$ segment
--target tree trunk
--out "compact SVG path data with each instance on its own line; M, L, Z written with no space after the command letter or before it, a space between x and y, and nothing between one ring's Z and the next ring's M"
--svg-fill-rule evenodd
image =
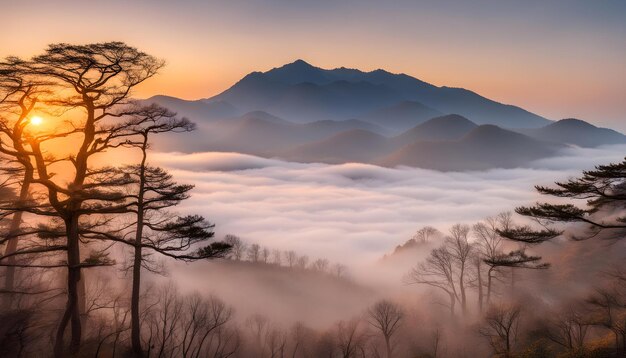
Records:
M81 279L80 260L79 232L78 227L78 219L77 215L73 215L65 220L67 239L67 262L68 266L67 285L67 301L65 310L57 330L54 351L55 357L60 358L67 357L64 353L64 337L67 326L71 321L71 339L69 349L72 356L76 355L80 349L82 328L81 327L81 321L78 298L78 285Z
M454 294L455 293L449 293L450 303L450 312L452 317L456 316L455 315L456 297Z
M487 291L486 304L488 305L490 304L492 288L492 275L493 267L491 267L488 271Z
M140 297L141 268L142 260L142 242L144 222L144 204L145 178L145 174L147 154L146 151L148 138L146 133L142 148L142 160L140 165L138 197L137 204L137 217L134 253L132 293L131 302L131 342L133 355L137 358L143 357L143 353L141 345L140 309L139 305Z
M385 336L385 341L387 354L387 358L392 358L392 351L390 341L390 337L386 335Z
M482 279L481 264L481 260L479 259L476 264L477 271L478 287L478 304L479 312L482 313L483 311L483 284Z
M143 353L141 345L140 319L139 304L140 295L141 263L142 257L141 244L135 246L133 269L132 296L131 299L131 338L133 355L138 358L143 357ZM137 237L141 238L141 233L139 229L137 231Z
M78 311L80 316L82 329L85 329L87 322L88 315L86 311L87 307L86 300L87 302L86 293L86 281L87 281L85 273L81 270L80 274L80 278L77 285L77 295ZM79 258L78 262L81 262L81 258L79 254ZM79 241L79 245L81 244Z
M461 294L461 303L463 315L465 316L467 312L467 301L465 287L464 279L465 267L465 262L463 262L461 266L460 274L459 279L459 283Z
M510 336L510 332L507 332L505 337L506 347L505 356L506 358L510 358L511 356L511 351Z
M4 255L11 255L17 251L19 238L18 236L22 220L23 212L18 210L12 217L9 229L9 238ZM12 266L16 263L16 256L9 256L7 259L7 264L4 288L7 292L4 301L4 307L9 308L12 306L13 298L12 292L15 286L15 277L16 267ZM22 203L27 200L29 191L30 179L32 175L32 171L27 168L25 172L23 182L20 191L18 202Z

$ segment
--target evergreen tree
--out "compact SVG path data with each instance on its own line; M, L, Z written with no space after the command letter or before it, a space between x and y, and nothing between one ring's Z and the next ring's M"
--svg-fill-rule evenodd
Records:
M597 236L601 233L608 239L618 240L623 238L624 230L626 230L626 185L626 159L620 163L596 166L594 170L584 171L580 177L571 179L565 182L556 182L556 187L535 186L539 193L559 198L574 200L586 200L586 205L582 207L573 203L558 204L550 203L538 203L533 206L516 208L516 212L522 215L530 217L538 221L544 227L540 230L535 230L528 226L515 227L500 232L502 236L512 240L531 244L535 244L550 240L562 234L563 230L552 227L552 223L580 223L585 224L588 230L575 236L574 239L581 240Z
M134 206L132 210L136 217L135 238L131 244L134 250L131 303L131 341L133 353L136 357L143 357L143 351L141 346L140 299L141 267L149 267L149 250L171 258L186 261L222 257L228 252L230 245L220 242L207 243L214 236L213 225L207 222L203 217L196 215L180 216L167 210L189 198L189 191L193 189L193 185L183 185L176 183L168 172L161 168L149 165L148 160L151 134L192 131L195 126L186 119L178 119L173 111L154 105L136 110L129 126L130 130L137 134L138 140L128 144L140 148L142 155L140 163L126 168L123 172L134 181Z

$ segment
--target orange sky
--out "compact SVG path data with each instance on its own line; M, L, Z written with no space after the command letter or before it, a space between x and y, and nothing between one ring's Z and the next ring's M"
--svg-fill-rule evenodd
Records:
M0 57L12 54L27 57L40 51L50 42L89 42L121 40L168 61L168 66L159 77L145 84L135 95L143 97L162 93L188 99L209 97L227 88L247 73L257 70L264 71L299 58L326 69L343 66L369 70L383 68L393 72L403 72L434 84L467 88L498 101L515 104L552 119L575 117L626 130L626 12L626 2L607 0L600 5L584 1L529 1L521 3L481 0L469 3L459 0L435 1L395 1L391 4L366 1L295 1L259 0L218 2L189 0L175 2L161 1L106 1L99 5L71 0L50 2L25 0L4 6L0 19L4 29L0 33Z

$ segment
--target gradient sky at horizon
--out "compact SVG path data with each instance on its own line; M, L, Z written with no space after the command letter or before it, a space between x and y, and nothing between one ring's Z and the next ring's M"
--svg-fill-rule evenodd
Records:
M153 0L90 2L72 0L42 1L23 0L4 4L0 17L0 56L15 55L28 57L42 51L48 43L59 42L81 43L120 40L166 60L168 65L161 75L142 86L136 94L141 97L164 94L190 99L210 97L229 87L247 73L258 70L264 71L301 58L322 68L349 67L370 70L381 68L394 72L403 72L433 84L468 88L497 101L514 104L552 119L575 117L626 131L626 0L590 1L578 0L518 1L498 0L382 1L358 0L335 1L293 1L251 0L210 1L192 0L175 1Z

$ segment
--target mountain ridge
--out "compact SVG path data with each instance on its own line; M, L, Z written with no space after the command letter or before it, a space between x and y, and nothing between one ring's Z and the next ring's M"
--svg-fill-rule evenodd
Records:
M549 120L518 107L493 101L469 90L442 86L438 87L405 74L396 74L383 70L377 70L366 72L360 70L343 68L327 69L316 67L302 60L297 61L263 72L252 72L225 91L209 99L214 100L221 99L245 109L261 109L274 108L270 111L294 121L309 121L313 119L337 119L343 116L353 117L379 107L405 101L417 101L442 113L458 113L479 124L495 124L506 127L517 128L533 128L548 124ZM303 83L308 83L319 88L339 81L358 83L366 82L376 85L383 85L390 89L386 103L379 97L372 98L364 96L360 97L353 92L345 92L361 99L361 107L356 108L326 103L326 111L316 115L324 115L328 118L314 118L312 112L306 115L292 111L288 108L283 110L278 102L284 104L290 102L283 99L293 87ZM412 123L409 127L418 123Z
M598 127L588 122L574 118L567 118L555 122L541 128L533 129L519 130L519 132L541 140L566 143L584 147L596 147L602 145L626 143L626 136L614 130L607 128Z

